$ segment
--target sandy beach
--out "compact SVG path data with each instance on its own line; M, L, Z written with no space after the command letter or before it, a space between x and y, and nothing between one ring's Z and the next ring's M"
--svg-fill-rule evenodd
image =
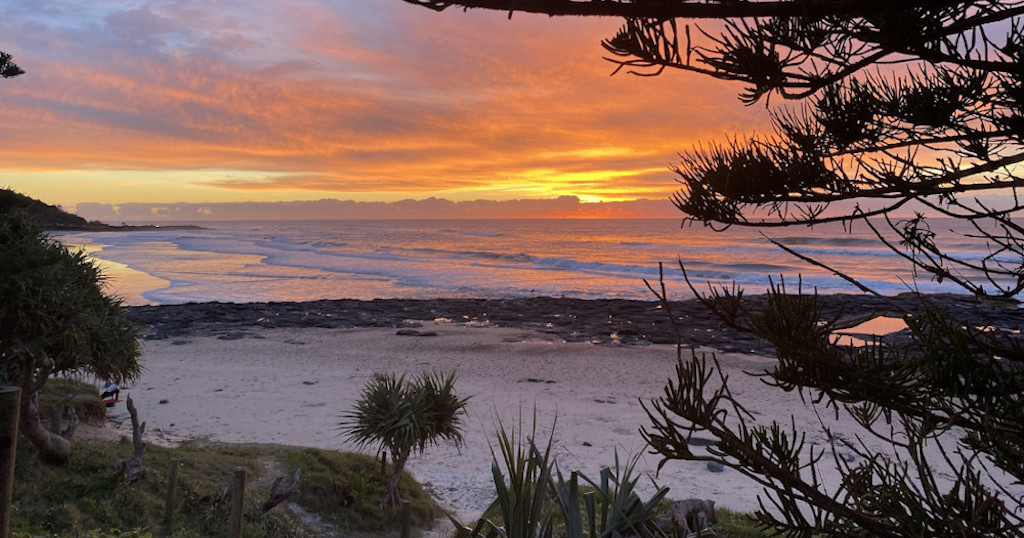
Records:
M130 393L147 427L148 442L166 443L199 438L217 441L273 443L356 451L339 434L340 415L353 407L364 384L377 372L416 374L423 371L458 372L458 394L470 397L465 424L465 447L435 446L411 460L407 469L448 509L467 519L476 517L493 498L491 446L498 423L530 425L535 410L542 440L554 423L554 447L562 470L579 469L596 479L600 467L614 465L615 457L642 454L637 468L648 476L641 480L645 492L652 493L651 478L670 489L670 498L705 498L735 510L754 511L761 488L731 469L715 472L700 462L670 461L657 471L660 456L649 452L638 430L650 423L640 403L660 396L676 365L676 347L639 338L628 340L554 327L545 322L514 327L472 317L367 322L362 328L346 323L325 327L294 320L267 327L268 306L187 305L147 309L141 379L122 390L122 398ZM851 421L832 421L829 413L816 413L796 396L774 389L745 372L764 372L776 362L768 353L717 352L735 395L749 406L757 423L794 420L797 428L807 432L807 443L819 450L829 447L826 425L841 433L857 431ZM835 484L840 475L827 457L817 469L825 484ZM114 427L128 433L127 414L120 403L109 417ZM706 326L694 326L694 334L714 332ZM194 319L174 315L190 311ZM252 317L253 323L238 321L240 317ZM303 320L314 306L307 304ZM318 316L337 322L338 316ZM370 319L364 312L353 318Z
M433 323L420 330L438 333L435 337L398 336L395 329L270 329L255 337L227 341L210 336L145 342L143 358L144 371L140 380L123 392L132 396L153 442L173 442L191 437L230 442L267 442L355 451L338 433L339 415L353 407L363 386L376 372L458 371L458 393L472 397L468 406L465 447L436 446L410 462L409 471L432 490L439 501L470 517L492 501L491 448L498 419L511 426L522 416L528 425L536 408L538 426L545 432L556 420L554 445L562 469L579 469L596 478L599 467L613 464L616 450L622 457L645 451L639 428L648 422L638 399L656 397L675 368L675 350L673 346L613 347L555 341L532 332L499 328L480 328L454 323ZM703 496L735 509L750 510L757 505L751 485L730 471L714 474L698 463L671 462L658 475L657 483L671 487L675 498ZM732 369L762 369L770 364L770 359L728 355L721 357ZM653 475L659 458L646 453L638 467ZM788 408L785 402L762 401L762 411L770 415ZM123 422L126 414L120 404L111 419Z

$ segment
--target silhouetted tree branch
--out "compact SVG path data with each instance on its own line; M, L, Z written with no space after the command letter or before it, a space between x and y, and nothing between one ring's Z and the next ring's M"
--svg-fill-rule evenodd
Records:
M851 0L759 1L737 0L675 1L645 0L403 0L407 2L440 11L454 6L458 8L495 10L511 13L536 13L554 16L594 16L630 18L643 17L667 19L671 18L714 19L756 17L782 17L805 16L809 17L846 16L869 12L884 3L877 0ZM912 3L920 5L926 4L925 0L920 0Z
M13 62L13 56L0 50L0 76L7 78L14 77L25 73L23 70Z
M451 6L544 14L623 17L623 28L601 44L618 70L649 77L673 68L743 84L741 102L770 104L772 96L791 103L772 110L773 133L701 146L684 153L674 171L681 188L671 200L691 220L719 229L732 226L775 227L864 222L882 243L910 264L915 274L950 282L978 297L998 297L1015 310L1024 287L1024 227L1020 223L1024 165L1024 0L833 1L821 0L593 0L406 0L438 11ZM796 393L819 414L831 446L815 447L794 424L756 423L714 358L680 355L676 373L661 397L644 404L652 423L642 433L667 464L672 458L716 462L754 480L766 490L756 517L763 526L785 536L1024 536L1024 346L1019 327L981 320L953 320L922 295L920 308L906 314L907 342L875 340L862 347L841 346L831 333L847 321L823 316L815 296L788 292L781 281L771 286L762 309L754 309L736 286L693 293L729 327L753 333L774 345L779 364L760 375L772 386ZM830 429L823 415L849 416L861 429L850 438ZM988 247L976 258L946 249L948 237ZM823 483L817 469L823 465L833 466L843 475L839 484ZM694 434L716 441L703 452L690 449ZM935 215L961 223L959 232L934 224ZM892 452L871 449L865 439L881 439ZM667 292L648 286L667 307ZM718 19L714 26L682 19ZM791 248L785 248L802 259L823 266ZM897 218L898 209L914 216Z

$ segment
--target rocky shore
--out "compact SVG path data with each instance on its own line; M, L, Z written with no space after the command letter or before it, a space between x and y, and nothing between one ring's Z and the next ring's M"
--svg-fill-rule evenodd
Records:
M129 317L143 326L143 336L148 339L163 339L190 336L215 336L223 340L250 337L258 328L345 328L368 327L409 329L405 334L416 335L421 322L439 320L478 325L532 330L557 336L566 341L613 345L676 344L676 330L663 309L654 301L616 300L589 300L538 297L517 299L443 299L425 300L385 299L369 301L347 300L325 300L308 302L246 303L191 303L178 305L138 306L127 309ZM771 345L726 326L696 299L671 303L681 342L686 346L705 346L728 352L770 353ZM912 294L893 297L876 297L860 295L819 296L825 320L837 316L848 319L869 315L898 316L923 309L921 298ZM977 325L1016 329L1024 328L1024 308L987 304L967 295L926 295L927 303L945 309L953 318L969 321ZM766 296L745 297L752 311L759 310Z

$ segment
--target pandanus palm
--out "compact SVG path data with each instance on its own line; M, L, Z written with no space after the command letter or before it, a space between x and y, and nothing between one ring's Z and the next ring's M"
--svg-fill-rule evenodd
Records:
M50 377L62 374L83 373L105 380L120 382L138 377L140 371L137 329L126 320L120 300L104 293L104 276L83 252L70 250L38 229L25 214L13 213L0 217L0 362L0 384L13 384L21 387L20 431L35 445L40 459L50 464L64 464L71 456L71 443L61 435L48 430L41 424L38 394Z
M342 415L341 428L347 439L361 446L379 444L378 453L391 455L395 467L388 487L380 502L381 506L395 506L399 504L398 485L408 459L414 451L421 453L429 446L445 440L460 445L463 441L461 429L467 398L460 398L454 393L456 374L425 373L411 381L391 373L377 373L362 390L360 400L352 411Z

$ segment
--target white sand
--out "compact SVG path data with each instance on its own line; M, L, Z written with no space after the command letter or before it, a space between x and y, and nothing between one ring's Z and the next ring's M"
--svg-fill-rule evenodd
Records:
M437 323L420 329L438 331L439 337L395 336L395 329L275 329L257 333L260 337L225 341L210 337L146 342L142 359L144 370L141 380L121 394L130 393L147 427L147 441L172 442L185 438L205 438L228 442L265 442L348 450L355 449L339 436L339 415L351 409L368 379L377 371L409 372L458 370L458 394L470 396L464 447L436 446L411 460L407 469L445 505L467 520L477 515L493 499L490 446L499 416L507 425L516 423L521 413L529 424L535 407L539 426L546 431L556 416L555 445L562 470L577 468L596 479L601 466L613 465L615 450L622 456L646 451L638 428L650 424L638 400L660 397L668 377L674 377L675 350L672 346L609 347L545 340L546 336L519 330ZM797 396L773 389L739 370L761 371L772 366L773 359L742 355L718 355L730 373L732 390L762 420L795 418L797 427L810 432L806 440L823 450L828 442L815 414L800 404ZM670 498L700 497L715 500L718 505L745 511L755 510L760 488L733 470L713 474L700 462L669 461L656 478L659 484L671 487ZM645 453L638 468L653 476L660 456ZM839 476L827 462L819 470L827 481ZM124 406L119 403L112 418L126 422Z

